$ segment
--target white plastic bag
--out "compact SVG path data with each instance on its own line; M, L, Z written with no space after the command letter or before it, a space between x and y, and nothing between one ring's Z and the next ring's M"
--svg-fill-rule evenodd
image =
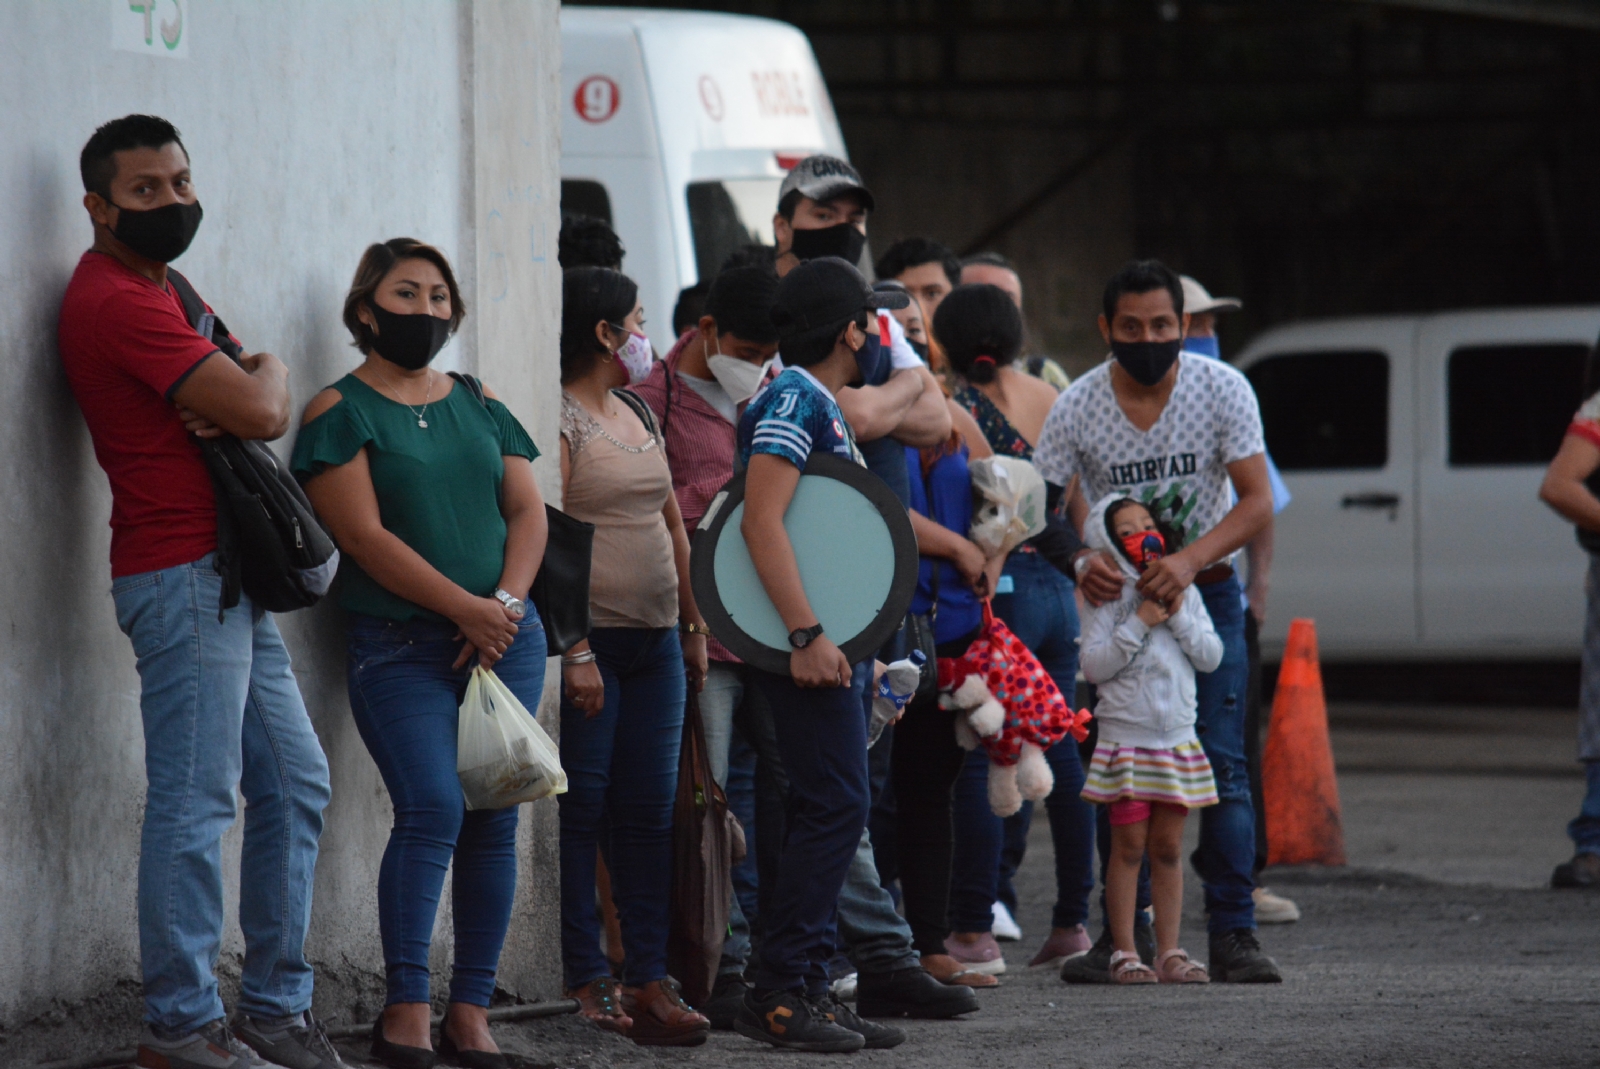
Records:
M970 537L990 558L1008 553L1027 539L1042 532L1046 524L1046 488L1043 478L1029 461L1013 457L993 456L970 462L969 468L976 501Z
M459 713L457 768L468 810L503 808L567 791L567 778L560 765L558 748L515 696L491 670L478 666L472 672Z

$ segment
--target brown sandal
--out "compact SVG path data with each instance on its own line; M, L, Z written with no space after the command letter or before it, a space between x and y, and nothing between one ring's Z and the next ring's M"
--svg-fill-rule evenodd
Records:
M963 986L973 988L991 988L999 986L999 980L996 976L980 973L973 969L962 967L959 961L948 955L925 955L922 959L922 968L940 982L949 986ZM930 961L937 964L930 966Z
M619 1001L617 980L608 976L602 976L566 993L566 997L579 1001L579 1014L604 1030L619 1034L626 1035L633 1026L633 1021L623 1010Z
M669 976L638 987L623 987L622 1004L634 1023L627 1034L636 1044L656 1046L695 1046L705 1043L712 1027L709 1019L692 1008L683 999L680 986L674 978Z

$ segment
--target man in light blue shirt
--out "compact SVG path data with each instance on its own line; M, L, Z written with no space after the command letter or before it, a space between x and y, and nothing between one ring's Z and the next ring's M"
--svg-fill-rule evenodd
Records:
M1275 525L1270 521L1245 547L1248 581L1243 595L1246 608L1246 639L1249 661L1250 682L1247 689L1246 748L1253 805L1256 812L1256 876L1267 863L1267 833L1261 781L1260 735L1262 698L1259 629L1265 621ZM1190 314L1189 332L1185 337L1184 350L1219 360L1223 359L1216 331L1216 314L1240 309L1243 303L1237 298L1212 296L1197 280L1187 275L1181 276L1185 308ZM1301 913L1295 903L1258 886L1253 893L1257 923L1290 923L1299 919ZM1291 502L1290 493L1269 452L1265 457L1275 516Z

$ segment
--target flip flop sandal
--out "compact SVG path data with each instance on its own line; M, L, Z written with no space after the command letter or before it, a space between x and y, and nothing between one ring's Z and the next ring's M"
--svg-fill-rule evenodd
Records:
M980 973L972 969L962 969L939 981L949 986L965 986L971 988L991 988L999 986L999 979L992 975Z
M958 968L943 976L929 967L925 958L922 967L938 981L948 986L960 986L989 989L999 986L999 981L995 976L982 973L970 968ZM938 955L938 957L945 958L955 963L948 955Z
M1157 962L1156 974L1160 983L1210 983L1211 979L1205 966L1192 961L1183 949L1174 949L1161 955Z
M1119 984L1153 984L1158 982L1157 973L1141 961L1137 953L1117 951L1112 955L1108 971L1113 982Z

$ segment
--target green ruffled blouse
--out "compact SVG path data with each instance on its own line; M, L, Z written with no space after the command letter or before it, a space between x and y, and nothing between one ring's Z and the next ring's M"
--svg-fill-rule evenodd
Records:
M416 412L376 391L351 373L333 385L343 399L298 431L290 467L302 484L328 468L347 464L365 446L383 525L447 577L476 596L491 596L502 574L507 527L499 508L505 455L536 459L540 453L516 418L496 399L481 405L468 389L456 382L448 395L426 407L427 428L419 427ZM347 554L342 554L336 584L337 602L348 611L397 621L445 618L384 589Z

